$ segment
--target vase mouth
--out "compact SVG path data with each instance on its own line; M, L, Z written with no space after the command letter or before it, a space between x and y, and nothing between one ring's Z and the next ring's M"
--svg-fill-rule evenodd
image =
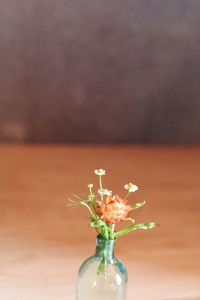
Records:
M107 238L100 236L102 235L98 235L96 241L96 249L95 256L102 259L102 260L108 262L106 263L112 262L114 258L114 254L115 240L113 239L105 239Z
M111 239L107 239L101 235L99 235L101 234L97 235L97 240L108 241L114 241L117 239L115 238Z

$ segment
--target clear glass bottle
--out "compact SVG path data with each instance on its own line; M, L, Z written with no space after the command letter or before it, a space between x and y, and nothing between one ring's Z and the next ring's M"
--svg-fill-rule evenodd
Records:
M76 300L126 300L126 295L127 283L128 277L127 272L124 266L114 255L114 250L115 240L109 240L105 239L100 236L97 236L96 245L96 251L95 255L87 259L81 266L79 271L78 278L76 293Z

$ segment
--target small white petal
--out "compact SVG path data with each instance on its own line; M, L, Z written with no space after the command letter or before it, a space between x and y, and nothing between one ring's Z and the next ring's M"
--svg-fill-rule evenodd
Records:
M129 192L134 192L138 190L138 186L134 185L129 189Z
M112 196L112 191L107 191L105 194L105 195L110 196Z
M128 193L132 193L138 190L138 186L134 184L130 183L125 185L124 184L124 188L130 192Z
M102 169L97 169L93 172L97 175L102 176L106 174L106 171Z
M102 195L102 190L100 189L98 189L97 193L101 195Z
M93 186L93 184L88 184L88 188L91 189Z
M97 193L103 196L106 195L107 196L111 196L112 195L112 191L110 191L107 189L98 189Z
M127 184L125 184L124 187L127 191L129 189L129 185Z

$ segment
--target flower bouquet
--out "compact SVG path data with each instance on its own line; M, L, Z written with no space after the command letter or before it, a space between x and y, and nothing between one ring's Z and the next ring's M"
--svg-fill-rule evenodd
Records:
M128 276L124 266L114 255L114 245L117 238L136 230L145 230L154 228L156 224L152 222L148 223L142 223L136 224L135 221L131 215L134 210L141 208L145 203L145 201L133 204L128 204L128 199L130 195L138 190L138 186L132 183L124 184L125 194L122 198L116 194L113 195L112 191L104 187L103 184L102 177L107 173L102 169L98 169L93 172L98 176L99 187L95 193L93 183L88 184L88 197L85 199L76 195L75 194L73 199L69 199L70 203L68 206L76 206L80 205L85 207L89 210L90 227L93 227L97 232L96 252L95 255L86 260L80 267L76 295L76 300L96 300L100 299L109 300L124 300L126 296L126 287ZM132 224L121 229L117 230L116 225L120 222L128 221Z

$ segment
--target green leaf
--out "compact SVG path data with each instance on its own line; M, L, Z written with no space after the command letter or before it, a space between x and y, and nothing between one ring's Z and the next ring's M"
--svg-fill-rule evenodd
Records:
M115 232L115 236L116 238L122 236L131 232L131 231L140 230L145 230L152 229L156 227L156 224L152 222L151 223L147 223L135 224L127 227L119 231Z
M108 229L106 225L104 225L105 234L105 238L108 239L109 237L108 233Z
M67 204L64 206L71 207L75 207L75 205L73 204L69 204L71 203Z
M104 222L101 220L97 220L93 221L90 225L92 227L98 227L103 225L104 227Z
M106 239L108 239L109 238L108 229L107 225L103 222L103 223L100 227L100 231L102 236Z
M68 199L69 203L66 203L66 206L69 207L73 207L77 206L77 202L71 199Z
M126 220L124 221L132 221L130 222L135 223L135 220L133 218L129 217L124 219Z
M142 202L136 203L136 204L131 206L133 210L135 210L141 207L147 203L144 201Z
M89 194L88 197L89 202L93 202L94 198L94 194Z
M73 194L74 197L80 200L83 200L81 197L75 194Z
M137 224L133 225L135 226L135 230L141 229L144 230L152 229L156 227L156 224L153 222L149 222L151 223L145 223Z

